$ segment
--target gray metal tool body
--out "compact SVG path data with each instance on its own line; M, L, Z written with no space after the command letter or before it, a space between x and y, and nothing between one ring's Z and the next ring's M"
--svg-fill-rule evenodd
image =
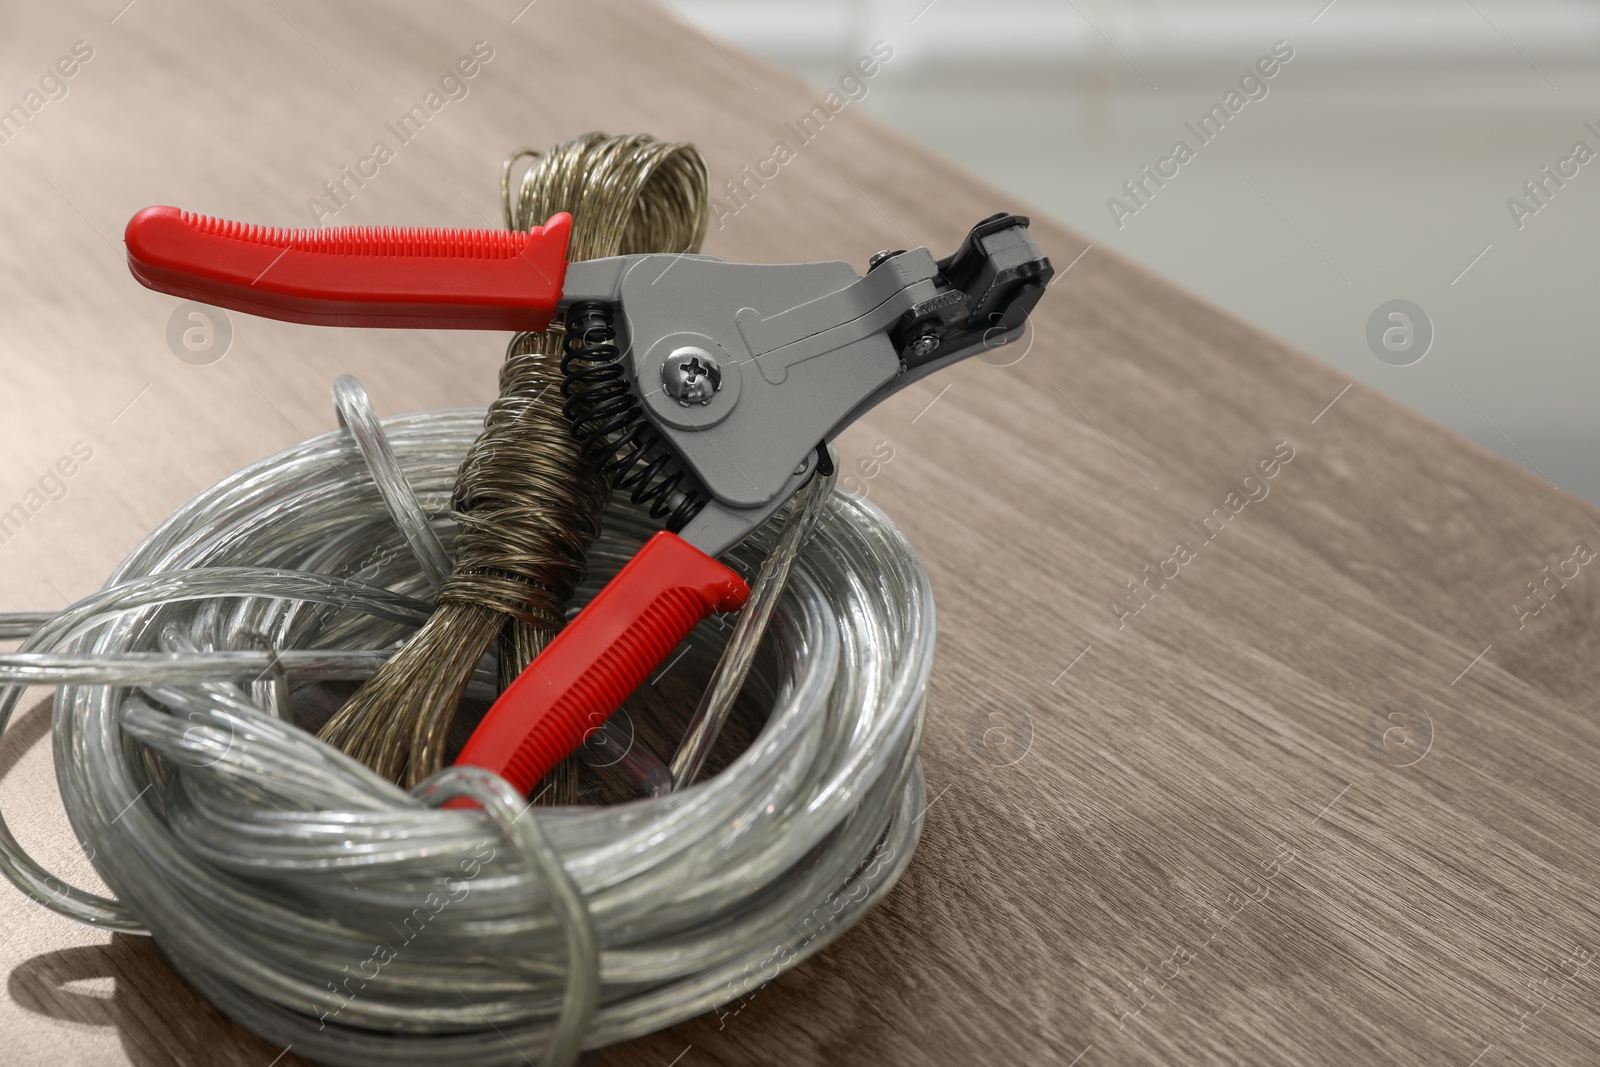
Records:
M937 261L926 248L878 254L864 277L847 263L736 264L698 255L639 255L570 263L561 300L570 333L586 328L572 316L599 303L622 310L611 322L622 376L666 451L639 457L664 469L681 463L672 500L695 497L678 534L712 557L737 543L789 499L828 460L825 446L853 421L894 392L967 356L1013 342L1024 332L1028 315L1054 272L1032 239L1026 217L995 215L976 226L954 255ZM577 434L590 427L603 451L601 420L579 397L568 404Z

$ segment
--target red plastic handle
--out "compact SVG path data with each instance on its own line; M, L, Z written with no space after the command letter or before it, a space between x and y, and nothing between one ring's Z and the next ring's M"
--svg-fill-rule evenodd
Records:
M740 609L749 597L749 588L739 575L671 532L656 533L583 610L548 645L487 712L455 762L492 769L525 794L600 725L698 623L712 613Z
M159 206L143 209L129 221L124 237L131 271L143 285L162 292L260 316L318 325L542 331L549 325L563 290L571 217L563 212L531 231L347 228L289 230L246 225Z

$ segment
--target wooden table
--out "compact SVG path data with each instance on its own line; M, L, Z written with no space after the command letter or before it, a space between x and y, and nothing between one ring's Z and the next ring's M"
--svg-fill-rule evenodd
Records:
M1585 564L1600 542L1596 511L1057 226L1038 219L1034 231L1061 273L1036 315L1031 347L1001 351L906 390L844 436L840 451L862 483L922 551L937 592L941 632L924 753L931 799L916 860L884 906L836 945L741 1006L590 1058L604 1064L1471 1064L1595 1062L1595 907L1596 585ZM82 40L93 53L0 149L5 388L0 424L0 512L21 501L79 441L92 452L0 546L5 607L54 609L96 588L116 562L183 499L248 462L333 425L328 383L341 371L359 375L384 413L489 400L501 343L479 335L318 330L235 316L231 351L204 367L176 359L165 337L173 302L135 286L122 262L121 225L140 206L168 202L227 217L309 226L308 205L481 39L494 50L482 70L326 222L476 226L495 223L501 155L594 128L692 139L704 147L717 186L766 159L822 95L651 7L555 0L331 8L295 0L226 7L121 1L15 7L0 38L6 107ZM280 1052L220 1017L176 979L147 944L76 927L5 889L0 895L1 1028L7 1064L269 1064ZM711 233L707 251L735 260L852 259L915 243L948 251L976 218L1017 204L846 108ZM93 883L55 799L42 693L0 750L0 803L29 846L67 876Z

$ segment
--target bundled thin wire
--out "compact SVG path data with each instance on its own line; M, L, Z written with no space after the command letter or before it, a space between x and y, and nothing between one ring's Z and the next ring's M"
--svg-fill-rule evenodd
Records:
M935 626L928 580L911 547L876 508L817 482L729 556L755 582L751 601L732 628L708 621L695 630L673 675L708 683L701 699L675 702L683 738L674 755L603 733L598 740L637 799L604 807L533 807L498 778L474 767L446 767L407 790L313 735L341 686L371 679L432 616L465 537L457 476L484 427L484 411L463 408L378 419L356 383L342 378L334 394L343 427L254 465L192 499L146 539L98 592L57 615L0 616L0 635L27 637L0 661L0 730L30 685L56 685L52 732L57 778L67 816L112 897L68 884L33 861L0 820L0 869L30 896L61 914L105 929L151 935L176 970L224 1011L261 1035L311 1058L337 1064L562 1064L584 1049L643 1035L741 997L834 940L892 887L916 846L924 797L918 750ZM615 498L572 600L586 602L656 528L646 513ZM509 653L506 642L464 665L466 705L492 700Z
M323 727L320 736L386 776L412 785L441 768L450 727L466 685L485 650L499 635L501 682L509 685L562 627L564 611L584 573L587 550L598 534L607 485L567 428L560 362L565 331L559 324L543 333L514 336L500 374L500 397L490 406L482 434L462 463L452 502L459 533L454 567L446 574L429 572L439 591L436 612L395 657L363 686ZM707 176L695 146L639 134L611 137L592 132L540 153L526 148L507 157L502 172L502 205L506 227L524 231L562 210L574 216L568 258L576 260L642 252L697 253L708 222ZM576 801L576 780L570 762L558 768L556 800ZM512 171L523 158L532 160L513 192ZM431 530L413 525L419 542L432 539ZM423 552L433 564L439 555L430 548Z

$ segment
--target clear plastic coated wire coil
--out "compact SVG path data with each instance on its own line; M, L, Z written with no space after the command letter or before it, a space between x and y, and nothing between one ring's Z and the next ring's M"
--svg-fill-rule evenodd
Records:
M754 742L718 775L679 790L604 808L532 808L490 773L450 767L408 793L284 720L302 685L365 676L427 615L440 561L428 545L451 546L448 498L460 459L482 428L481 408L425 412L384 420L380 434L359 388L335 395L346 429L314 438L244 470L191 500L145 540L99 592L51 618L9 616L4 633L31 632L15 653L0 653L0 729L9 722L26 684L58 684L52 729L57 777L70 821L115 899L67 885L32 860L0 820L0 867L21 890L61 914L108 929L152 934L174 967L229 1016L306 1057L337 1064L562 1064L584 1049L643 1035L742 996L830 942L872 907L899 877L916 844L925 797L918 753L935 630L931 589L911 546L873 505L833 493L793 565L745 687L771 708ZM654 529L646 517L618 503L609 512L580 601L597 591ZM751 574L782 526L777 518L731 555ZM693 655L711 661L721 648L718 628L704 623L690 639ZM385 451L404 474L401 484L363 462Z

